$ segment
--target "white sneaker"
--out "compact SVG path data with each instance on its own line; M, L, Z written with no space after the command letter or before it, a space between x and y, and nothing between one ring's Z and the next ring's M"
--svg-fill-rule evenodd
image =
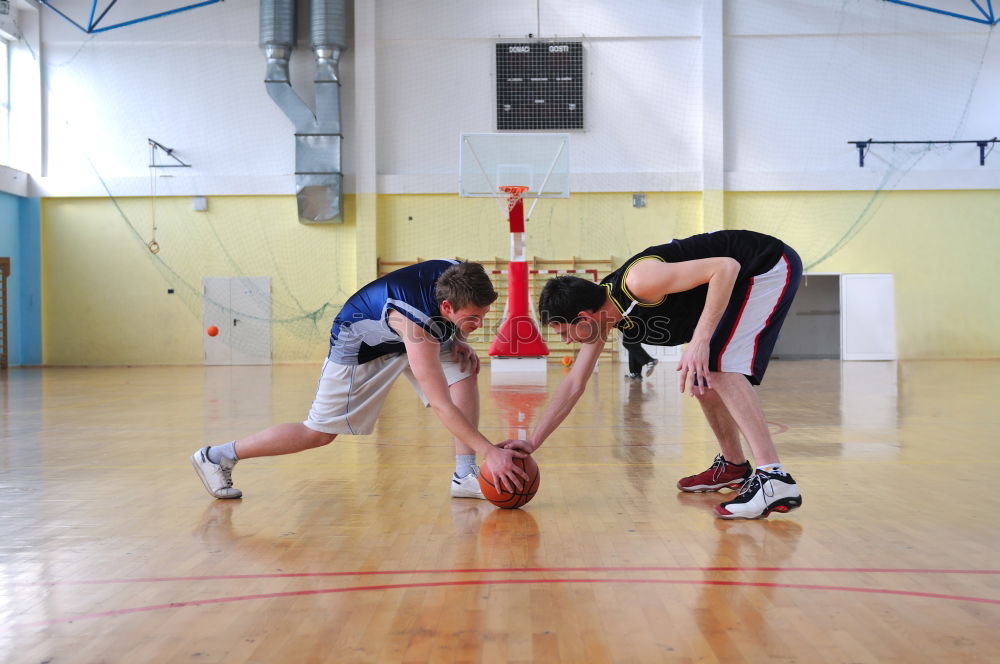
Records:
M456 498L470 498L485 499L480 488L476 473L471 473L463 478L458 478L454 473L451 481L451 497Z
M232 486L231 472L237 461L223 457L219 464L211 462L207 455L209 447L205 446L194 453L191 457L191 462L209 494L216 498L223 499L233 499L242 497L242 492Z
M721 518L730 519L740 518L747 519L755 519L767 517L771 512L786 513L801 506L802 498L797 485L793 478L788 473L772 473L758 469L753 475L744 482L737 497L733 500L721 503L715 507L716 515Z

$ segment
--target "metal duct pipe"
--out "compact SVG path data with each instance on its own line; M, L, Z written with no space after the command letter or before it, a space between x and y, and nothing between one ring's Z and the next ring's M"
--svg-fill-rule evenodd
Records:
M347 45L347 13L346 0L312 0L310 7L310 43L313 48L334 47L345 49Z
M342 223L342 184L340 86L337 68L341 51L346 48L347 16L346 0L310 0L310 42L316 56L315 91L316 97L315 114L291 87L288 63L295 40L295 0L261 0L260 23L261 29L260 38L267 60L266 87L270 96L294 124L296 144L296 188L300 221Z
M294 0L261 0L260 17L260 43L263 48L270 44L287 47L290 51L295 45L296 39L296 5Z

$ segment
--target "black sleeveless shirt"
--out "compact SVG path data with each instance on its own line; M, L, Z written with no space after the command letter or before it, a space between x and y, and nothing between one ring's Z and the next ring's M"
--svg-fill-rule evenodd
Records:
M675 240L667 244L650 247L630 258L618 269L605 277L600 284L607 289L608 296L624 318L616 325L626 340L643 342L651 345L672 346L689 342L705 305L708 286L704 284L688 291L668 294L655 303L642 303L637 301L625 286L625 279L631 266L642 260L658 260L671 263L714 257L731 257L741 264L730 300L743 299L752 277L767 272L777 264L785 249L785 244L777 238L751 231L723 230Z

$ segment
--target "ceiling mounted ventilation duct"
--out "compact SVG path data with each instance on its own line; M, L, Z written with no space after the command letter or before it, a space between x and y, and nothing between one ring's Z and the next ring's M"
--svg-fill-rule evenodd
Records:
M265 52L267 63L265 83L268 93L294 125L296 146L295 172L299 218L305 223L342 223L342 183L340 85L337 67L341 52L346 49L347 21L346 0L313 0L309 1L310 21L310 44L315 54L315 114L292 88L289 77L289 60L296 41L296 0L260 0L260 43Z

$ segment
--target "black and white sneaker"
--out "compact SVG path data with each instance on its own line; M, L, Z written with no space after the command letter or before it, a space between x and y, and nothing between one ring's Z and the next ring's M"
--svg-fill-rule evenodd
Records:
M758 469L755 473L744 482L736 498L716 506L715 510L718 517L726 519L755 519L767 517L771 512L786 513L801 506L802 500L797 484L790 474L778 472L772 473Z

